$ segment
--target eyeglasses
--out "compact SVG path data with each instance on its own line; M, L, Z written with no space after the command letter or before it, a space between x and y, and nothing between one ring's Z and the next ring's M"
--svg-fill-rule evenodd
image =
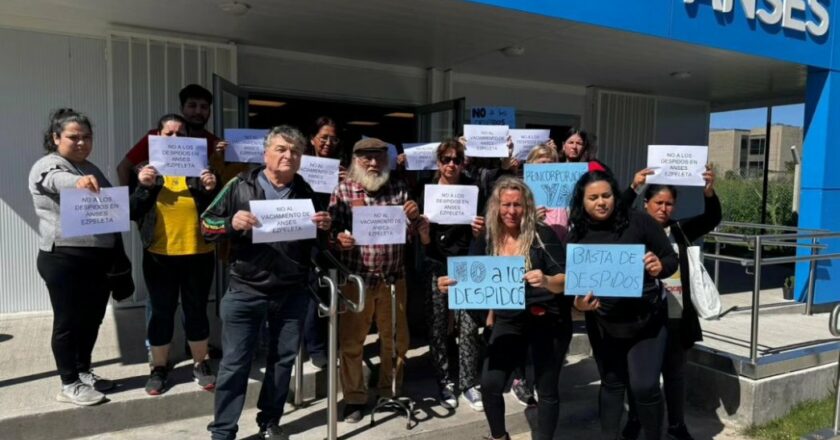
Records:
M450 162L455 164L456 165L460 165L463 163L464 159L461 157L455 157L445 156L438 159L442 164L446 165L450 163Z
M334 144L338 144L340 141L338 137L334 136L324 136L320 137L316 137L321 143L325 143L330 142Z

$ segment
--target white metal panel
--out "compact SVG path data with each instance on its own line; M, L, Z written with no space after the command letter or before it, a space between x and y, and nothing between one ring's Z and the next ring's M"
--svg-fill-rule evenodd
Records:
M656 101L654 97L635 94L597 90L597 117L596 140L598 152L597 158L611 168L622 187L630 183L635 172L645 167L647 146L653 143L656 130Z
M49 310L50 305L45 286L36 269L38 239L37 220L27 186L28 173L33 163L43 155L42 140L50 111L62 106L72 107L89 115L94 125L94 151L91 158L111 179L112 152L108 142L109 136L107 118L105 75L105 42L101 39L65 36L17 30L0 29L0 101L0 149L9 152L0 163L0 313L24 311Z

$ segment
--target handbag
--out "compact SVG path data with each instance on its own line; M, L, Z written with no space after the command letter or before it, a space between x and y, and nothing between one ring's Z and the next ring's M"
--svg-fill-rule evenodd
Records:
M135 288L132 275L132 265L130 260L127 256L124 247L121 234L117 233L115 245L113 249L114 253L114 257L111 266L106 273L106 282L112 298L117 301L121 301L130 297L134 294Z
M687 242L687 239L683 233L683 238L686 242L686 255L688 262L689 270L690 292L690 299L699 317L708 320L713 320L717 319L722 311L722 306L719 292L708 272L703 265L702 251L700 246L693 246Z

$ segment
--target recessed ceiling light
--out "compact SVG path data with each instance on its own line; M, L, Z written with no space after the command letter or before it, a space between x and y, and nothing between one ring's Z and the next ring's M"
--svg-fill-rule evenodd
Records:
M236 16L241 16L248 12L251 7L249 4L241 2L235 1L225 1L218 5L221 10L226 13Z
M346 125L363 126L374 126L379 125L379 122L369 121L351 121L346 123L348 124Z
M504 55L508 57L517 57L522 56L525 52L525 48L521 46L509 46L501 49L500 48L500 52Z
M271 107L278 108L287 104L284 102L269 100L251 99L247 102L252 106L263 107Z
M415 117L414 113L404 112L393 112L391 113L385 114L384 116L388 117L399 118L412 119Z
M691 77L692 73L689 71L678 71L670 73L670 77L676 79L687 79Z
M250 117L254 117L258 115L258 113L256 112L249 112L248 115Z

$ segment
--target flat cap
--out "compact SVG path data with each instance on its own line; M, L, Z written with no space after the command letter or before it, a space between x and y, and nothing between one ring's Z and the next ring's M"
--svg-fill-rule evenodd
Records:
M385 142L377 138L364 138L355 143L352 151L354 153L362 151L380 151L387 150L388 146Z

